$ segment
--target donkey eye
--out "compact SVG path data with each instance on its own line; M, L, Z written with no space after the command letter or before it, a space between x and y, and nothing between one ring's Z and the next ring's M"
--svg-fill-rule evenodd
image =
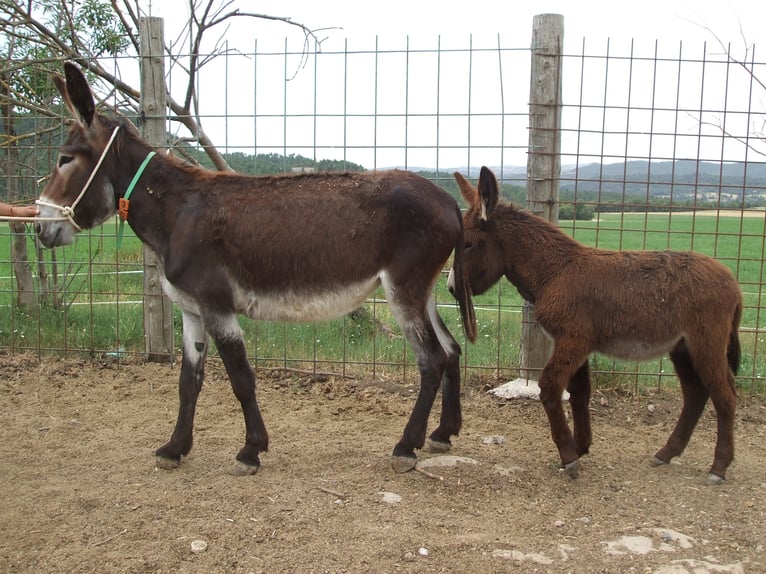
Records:
M464 246L465 251L467 252L474 248L475 246L475 244L471 242L466 242Z
M58 164L58 168L62 167L73 160L73 156L64 155L60 155L59 157Z

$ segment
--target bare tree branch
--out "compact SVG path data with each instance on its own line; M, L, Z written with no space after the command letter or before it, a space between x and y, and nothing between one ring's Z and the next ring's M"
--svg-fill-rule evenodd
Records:
M126 33L129 37L134 50L138 53L140 52L140 43L139 38L134 34L134 29L138 29L139 25L139 21L135 11L134 11L127 0L123 2L130 18L130 21L128 21L117 3L117 0L111 0L111 4L114 11L120 20Z
M203 148L217 169L228 170L229 166L203 128L196 86L199 73L204 66L220 56L238 52L225 44L226 33L236 18L257 19L283 23L300 30L303 35L303 46L300 63L295 74L307 64L312 41L318 49L325 38L320 38L318 33L329 28L314 30L292 18L244 11L235 7L235 0L188 0L189 20L177 39L165 46L171 69L176 66L188 76L182 101L175 100L168 91L167 103L171 119L180 123ZM124 112L126 107L137 110L140 98L139 90L123 80L117 70L106 69L100 62L100 52L96 52L77 25L77 4L72 0L61 0L54 15L58 20L43 21L36 17L37 12L50 17L51 13L34 6L32 2L20 2L16 0L0 0L0 31L12 38L39 46L47 56L35 60L34 64L51 69L64 61L74 61L100 80L106 91L125 99L117 104ZM136 32L144 11L141 6L141 0L108 0L122 34L128 44L137 54L140 50L140 42ZM11 105L51 117L54 113L40 104L24 100L20 95L9 92ZM15 79L28 63L16 60L0 63ZM202 46L215 28L220 33L214 41L214 48L206 54L202 52ZM185 44L187 49L176 50Z
M689 21L693 24L703 29L712 36L722 51L728 62L743 70L750 78L752 83L766 93L766 81L758 77L755 72L755 46L747 40L740 21L739 29L745 54L742 59L734 57L730 44L725 43L707 24ZM696 118L700 124L714 127L725 136L742 144L751 151L766 158L766 150L762 150L753 145L753 140L757 142L766 143L766 110L762 115L761 127L757 130L748 128L748 136L744 137L736 135L725 129L722 123L717 123L704 121L700 118Z
M745 137L734 134L724 128L723 124L720 122L716 122L702 121L696 118L701 126L707 126L716 128L724 136L740 143L747 147L750 151L766 158L766 151L763 151L757 148L752 144L751 139L754 139L761 142L766 143L766 136L756 136L756 135Z

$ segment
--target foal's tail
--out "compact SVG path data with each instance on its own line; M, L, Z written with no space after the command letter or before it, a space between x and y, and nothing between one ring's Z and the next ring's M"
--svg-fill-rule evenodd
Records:
M464 233L462 219L459 208L456 207L457 215L460 226L460 231L454 252L453 263L454 279L453 295L458 302L465 334L470 342L475 343L477 336L477 326L471 291L463 272L464 238Z
M734 375L737 375L741 357L741 353L739 337L739 328L742 312L742 302L740 301L737 305L734 312L732 320L732 324L729 336L729 341L727 349L727 357L730 368Z

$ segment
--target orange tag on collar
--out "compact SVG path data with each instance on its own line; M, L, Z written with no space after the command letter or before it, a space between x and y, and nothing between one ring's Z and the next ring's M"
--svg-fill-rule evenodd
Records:
M129 207L129 200L121 197L118 203L118 214L122 220L127 220Z

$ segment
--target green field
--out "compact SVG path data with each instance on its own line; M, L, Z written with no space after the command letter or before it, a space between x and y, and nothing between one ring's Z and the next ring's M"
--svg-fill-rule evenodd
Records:
M0 321L0 349L12 352L52 353L112 359L143 354L142 277L142 255L140 243L128 230L120 252L115 249L116 223L110 223L78 237L76 244L57 251L59 304L46 296L30 310L19 310L15 304L15 282L12 277L9 227L0 236L0 303L6 311ZM581 242L605 248L640 249L692 249L716 257L733 270L741 285L746 303L741 332L743 355L739 386L760 392L765 389L766 363L764 292L764 217L663 214L602 214L598 221L562 221L562 227ZM383 376L410 379L418 374L411 355L380 294L366 304L366 311L321 324L280 324L241 319L252 359L259 367L290 368L351 375L371 371ZM454 300L446 290L446 276L438 283L436 297L444 320L463 345L467 379L514 378L518 367L522 301L512 286L504 280L488 293L475 299L480 334L476 345L465 345ZM639 385L665 385L674 380L668 359L642 363L628 363L597 356L592 361L594 377L600 386L635 388ZM28 228L28 252L37 270L33 236ZM181 344L180 313L175 311L176 348ZM43 251L49 275L51 252Z

